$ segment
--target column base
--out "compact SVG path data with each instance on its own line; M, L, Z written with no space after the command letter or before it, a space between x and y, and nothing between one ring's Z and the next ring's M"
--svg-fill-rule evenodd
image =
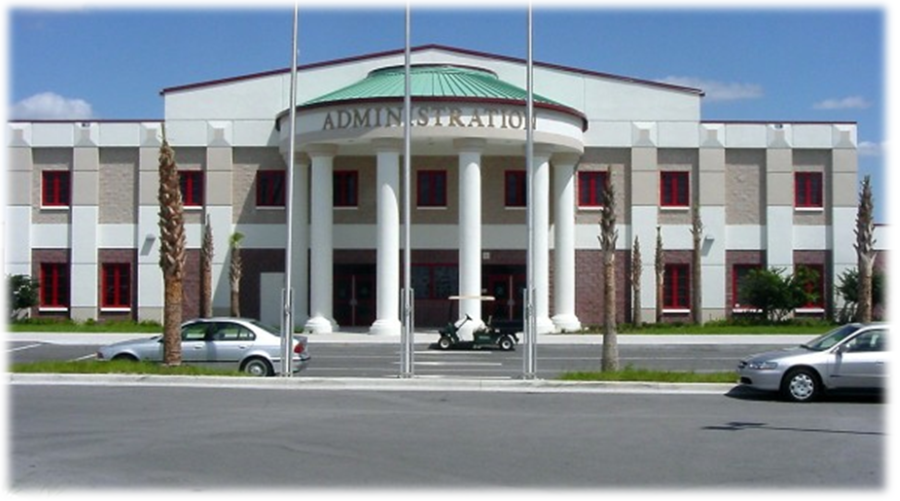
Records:
M321 316L317 316L309 319L304 326L304 330L310 332L317 334L325 334L334 332L335 328L337 327L336 323Z
M582 326L578 318L573 314L559 314L552 317L552 321L557 330L561 332L575 332L581 330Z
M556 332L556 327L549 317L538 317L536 320L536 326L537 334L544 334Z
M369 330L369 334L377 336L392 335L400 336L402 329L402 323L397 319L377 319L372 325Z

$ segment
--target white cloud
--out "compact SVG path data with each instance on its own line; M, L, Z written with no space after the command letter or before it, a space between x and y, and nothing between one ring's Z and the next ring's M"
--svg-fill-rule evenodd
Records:
M727 101L751 99L756 99L762 97L764 93L762 88L759 84L731 82L723 82L712 80L706 80L695 77L688 77L670 76L660 80L664 83L686 87L696 88L704 91L706 101Z
M859 156L873 157L877 157L881 156L885 148L885 143L879 143L868 141L860 141L857 146L857 151Z
M51 92L44 92L26 98L18 102L11 108L10 113L12 119L50 120L57 119L89 119L93 117L93 112L91 104L81 99L70 99Z
M860 96L851 96L849 97L834 99L827 99L813 104L813 109L820 110L831 110L854 109L865 109L870 107L872 104L862 97Z

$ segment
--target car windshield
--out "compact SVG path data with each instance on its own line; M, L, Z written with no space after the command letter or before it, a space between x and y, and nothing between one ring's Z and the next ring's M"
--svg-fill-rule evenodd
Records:
M813 351L822 351L827 350L858 330L860 329L858 325L849 324L833 330L807 343L801 345L801 347L809 349Z
M267 324L265 324L256 320L250 320L250 323L263 330L275 336L280 336L280 330L273 327Z

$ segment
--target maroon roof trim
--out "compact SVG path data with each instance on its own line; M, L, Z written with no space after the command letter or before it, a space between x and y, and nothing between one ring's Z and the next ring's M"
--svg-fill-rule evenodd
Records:
M856 125L859 123L855 121L808 121L786 120L708 120L700 120L701 124L738 124L778 124L801 125L833 125L837 124L848 125Z
M160 123L164 122L164 119L11 119L6 122L9 123L41 123L45 124L56 123L148 123Z
M701 96L706 95L703 91L698 89L611 74L547 63L533 62L535 66L551 69L570 72L662 88L694 94ZM221 79L165 88L160 91L160 95L170 93L268 76L276 75L289 72L291 67ZM482 57L497 60L525 64L527 60L472 50L451 47L437 44L430 44L411 48L411 52L418 52L428 50L440 50L477 57ZM403 54L404 50L400 49L368 54L303 65L298 65L297 70L301 71L389 56Z

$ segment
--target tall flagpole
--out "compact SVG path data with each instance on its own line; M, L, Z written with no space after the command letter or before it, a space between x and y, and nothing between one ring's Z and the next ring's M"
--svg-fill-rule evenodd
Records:
M531 0L528 5L526 82L527 94L526 119L526 128L527 208L526 222L527 226L527 287L524 294L525 320L524 330L525 344L525 352L523 358L523 379L535 379L536 365L536 321L534 280L535 276L534 261L534 177L533 154L534 147L533 140L533 44L533 17Z
M401 304L403 320L402 331L401 377L407 378L413 376L414 363L413 359L414 345L413 309L414 303L414 296L411 286L411 245L410 241L411 223L410 197L411 189L410 179L411 163L411 97L410 74L410 4L407 0L405 14L404 84L404 170L403 175L404 247L404 266L403 270L404 286L402 291Z
M290 100L289 155L287 177L285 189L286 203L286 236L285 259L284 288L282 292L283 306L281 341L281 377L292 377L291 361L292 357L292 343L294 327L293 310L293 292L291 280L292 272L293 210L293 184L295 161L296 93L297 63L298 13L298 5L295 1L293 13L293 31L292 36L291 59Z

